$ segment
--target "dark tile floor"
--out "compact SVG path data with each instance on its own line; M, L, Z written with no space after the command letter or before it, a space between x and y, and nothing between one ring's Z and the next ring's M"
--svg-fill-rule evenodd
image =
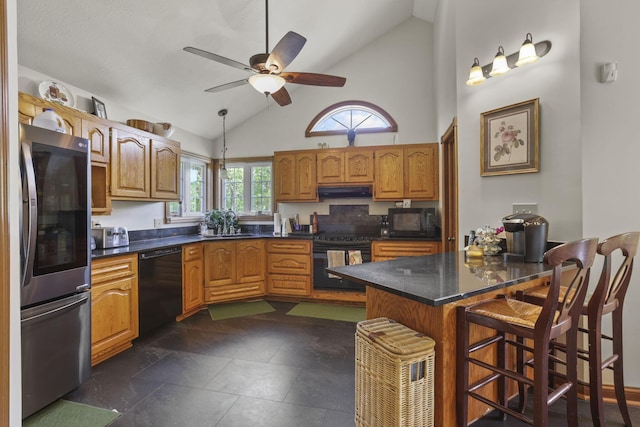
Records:
M206 309L183 321L163 328L152 335L135 341L134 347L94 367L91 378L64 399L109 409L115 409L123 414L110 426L182 426L246 427L251 426L280 427L331 427L354 426L354 345L355 323L324 320L286 315L293 303L272 302L276 312L212 322ZM519 426L525 424L512 420L504 422L487 417L475 423L472 427ZM550 425L566 425L562 400L554 408ZM615 406L607 406L607 426L622 425ZM580 426L590 426L589 405L582 401ZM632 408L634 421L640 423L640 408Z

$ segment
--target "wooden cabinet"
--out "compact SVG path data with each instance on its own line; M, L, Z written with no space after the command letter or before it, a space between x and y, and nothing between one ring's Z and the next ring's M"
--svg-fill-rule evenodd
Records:
M204 266L203 243L192 244L184 245L182 253L183 260L182 271L182 315L186 316L200 309L204 301L203 295L204 275Z
M246 240L211 242L205 243L204 248L204 299L207 303L227 301L265 295L265 243L263 239L248 239Z
M104 120L96 118L95 119L81 118L81 136L89 140L89 147L91 163L91 213L95 215L111 214L110 173L109 161L110 157L110 128L108 123Z
M274 171L274 196L276 202L289 201L317 201L316 156L315 151L307 151L274 153L273 167Z
M151 177L150 164L150 139L146 136L123 129L111 128L111 191L112 197L137 198L150 198L150 181Z
M179 196L180 172L180 148L179 144L168 141L162 141L155 139L151 139L151 197L155 199L160 199L177 200Z
M92 264L92 271L91 275L92 285L92 366L132 346L131 341L138 337L138 262L137 254L94 260Z
M427 144L405 145L401 147L383 147L375 150L375 167L374 200L397 200L407 198L415 200L437 200L439 196L439 166L438 143Z
M312 241L283 239L281 240L269 240L267 243L267 294L272 295L295 296L309 296L311 293L312 261Z
M19 93L18 106L18 110L19 122L31 125L35 117L47 108L50 108L63 119L66 129L66 133L75 136L81 136L81 120L78 114L77 110L38 98L29 95L24 93Z
M389 260L405 256L417 256L433 254L440 252L440 243L436 241L372 241L372 262Z
M351 148L337 150L320 150L317 154L317 180L318 184L349 184L372 183L374 178L374 163L373 150L369 149Z

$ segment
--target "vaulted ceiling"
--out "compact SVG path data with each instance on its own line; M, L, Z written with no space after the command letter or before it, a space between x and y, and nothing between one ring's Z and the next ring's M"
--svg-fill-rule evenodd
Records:
M18 64L87 91L94 95L174 125L194 134L212 139L222 134L217 111L223 108L233 109L236 123L243 121L265 108L295 108L296 91L302 89L301 85L286 84L292 99L292 105L280 107L247 85L216 93L205 93L204 89L249 77L249 73L183 51L184 46L194 46L246 64L252 55L265 52L265 2L261 0L124 0L92 1L58 0L54 1L20 0L18 4ZM438 0L270 0L269 5L269 52L287 31L294 31L306 37L307 41L301 52L286 69L292 71L326 73L330 68L412 16L432 22Z

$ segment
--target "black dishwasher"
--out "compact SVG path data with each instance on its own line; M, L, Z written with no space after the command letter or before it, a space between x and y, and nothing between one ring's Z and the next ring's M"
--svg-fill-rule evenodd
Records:
M139 336L141 337L164 325L175 322L177 316L182 313L182 246L176 246L139 253L139 289L138 293L139 303Z

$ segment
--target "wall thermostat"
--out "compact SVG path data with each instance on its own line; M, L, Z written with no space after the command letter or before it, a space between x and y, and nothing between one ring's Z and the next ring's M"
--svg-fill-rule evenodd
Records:
M601 82L604 83L609 82L613 82L617 80L618 62L612 62L608 63L602 65L601 70Z

